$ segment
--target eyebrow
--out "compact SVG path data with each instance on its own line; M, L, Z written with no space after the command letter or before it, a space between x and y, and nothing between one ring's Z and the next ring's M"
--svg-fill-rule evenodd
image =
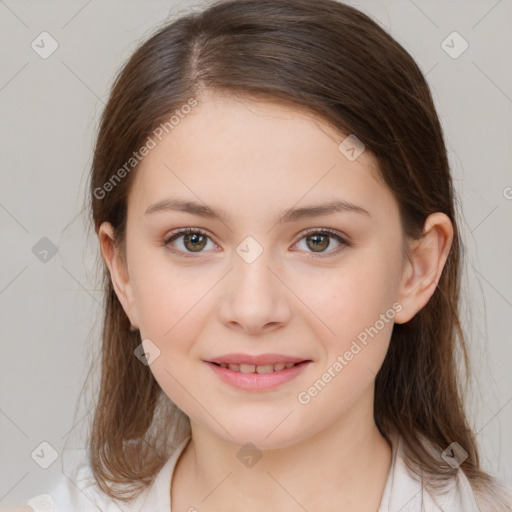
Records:
M340 212L350 212L364 215L372 217L370 213L362 207L345 200L337 200L332 202L285 210L278 218L276 223L280 224L294 222L302 219L322 216ZM156 212L171 211L180 211L206 218L227 222L229 221L228 215L223 211L218 211L207 205L188 200L182 200L174 198L167 198L150 205L146 210L145 215L151 214Z

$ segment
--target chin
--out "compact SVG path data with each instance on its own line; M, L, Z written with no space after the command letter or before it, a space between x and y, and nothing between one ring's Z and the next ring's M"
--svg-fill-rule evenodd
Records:
M283 420L287 415L285 415L276 420L272 417L272 421L252 421L247 417L240 420L225 421L220 423L225 427L229 434L218 425L212 426L216 435L228 442L241 447L251 443L260 450L268 450L285 448L294 445L309 436L300 425L295 425L291 423L286 425L290 418Z

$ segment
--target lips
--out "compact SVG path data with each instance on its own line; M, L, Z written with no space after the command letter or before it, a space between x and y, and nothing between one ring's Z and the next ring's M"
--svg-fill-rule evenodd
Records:
M251 392L260 392L273 390L297 378L313 361L280 355L270 354L258 356L251 356L240 354L230 354L208 361L204 361L207 365L220 380L229 385L240 390ZM269 363L268 360L277 362Z

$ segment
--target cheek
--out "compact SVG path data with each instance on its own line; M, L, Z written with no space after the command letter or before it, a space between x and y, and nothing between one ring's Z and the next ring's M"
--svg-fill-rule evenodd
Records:
M172 264L167 255L157 257L149 252L146 256L142 255L136 262L134 258L134 294L142 336L155 340L165 348L171 344L175 347L182 340L193 339L193 333L200 330L202 324L201 317L206 315L205 308L207 304L208 293L218 279L214 276L208 277L204 270L182 267ZM161 252L165 253L165 249L161 248Z
M356 265L352 265L332 271L325 275L324 284L319 286L310 287L306 296L307 302L315 312L319 312L329 325L349 325L373 322L393 303L393 288L389 276L390 271L389 266L380 262L373 262L366 260Z
M393 306L395 300L393 280L390 276L393 274L392 264L394 256L389 253L384 255L377 250L360 252L352 258L347 258L339 269L330 269L328 274L323 275L324 279L307 278L304 282L324 282L323 286L301 287L300 293L306 298L305 302L316 318L314 325L318 325L317 336L323 340L331 361L338 355L350 351L357 354L353 358L357 363L350 366L362 364L374 367L384 358L393 327L396 310Z
M338 415L350 409L372 385L387 353L394 323L396 313L384 274L385 264L375 264L375 266L365 265L360 268L351 267L330 277L328 289L325 294L316 293L312 298L311 308L321 312L321 322L316 321L317 328L316 337L321 340L325 353L313 377L303 390L303 395L297 398L301 404L311 401L312 408L304 410L328 411L326 421L334 420Z
M193 354L195 343L208 317L210 305L208 292L218 279L191 275L195 271L172 264L164 259L158 262L154 257L152 264L149 255L139 261L146 263L134 268L135 286L134 291L142 339L149 339L157 346L158 355L151 364L150 369L158 383L168 397L191 417L201 416L190 404L190 396L200 396L204 391L196 378L192 378L198 367L197 355Z

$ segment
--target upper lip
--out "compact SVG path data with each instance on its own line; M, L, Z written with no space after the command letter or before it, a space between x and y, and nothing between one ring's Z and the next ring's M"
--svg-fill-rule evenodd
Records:
M273 354L251 355L239 353L232 353L219 356L208 360L208 362L219 364L235 364L264 365L273 365L281 363L298 363L309 360L304 358L288 356L280 354Z

